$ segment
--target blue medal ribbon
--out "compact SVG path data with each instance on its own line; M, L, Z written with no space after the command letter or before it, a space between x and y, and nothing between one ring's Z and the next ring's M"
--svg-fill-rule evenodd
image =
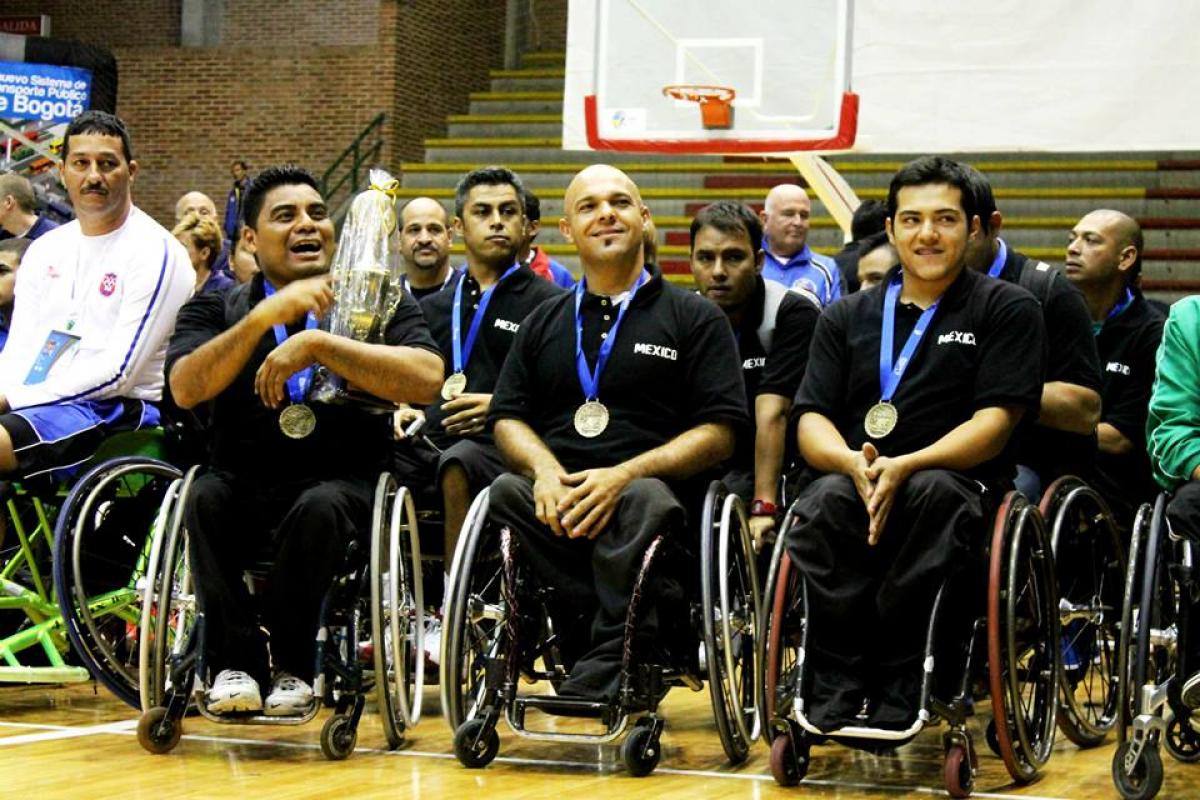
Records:
M594 370L589 370L586 357L583 350L583 320L580 312L582 300L586 290L586 278L582 277L575 287L576 345L576 362L577 372L586 402L595 401L598 397L598 387L600 378L613 349L619 327L638 290L651 277L644 269L620 306L616 319L602 342L598 353Z
M454 373L463 373L468 362L479 332L481 325L494 290L507 278L520 268L520 264L514 264L506 270L494 284L482 293L478 306L469 326L465 342L461 339L461 313L463 286L469 276L465 273L457 284L454 294L452 313L452 349Z
M931 321L940 302L940 298L924 310L908 338L897 360L893 366L893 355L895 324L895 309L902 286L901 276L897 274L890 283L885 296L880 351L880 374L881 402L890 403L918 345Z
M286 382L289 397L292 403L296 404L303 403L312 380L315 364L310 366L291 375ZM282 324L275 324L273 329L277 345L282 345L289 337L286 326ZM318 327L318 321L313 313L309 312L306 318L305 329L310 330ZM272 283L264 277L264 286L265 298L269 298L277 291Z
M1003 239L997 239L998 245L998 251L996 256L988 271L988 275L994 278L998 278L1002 272L1007 259L1007 246Z

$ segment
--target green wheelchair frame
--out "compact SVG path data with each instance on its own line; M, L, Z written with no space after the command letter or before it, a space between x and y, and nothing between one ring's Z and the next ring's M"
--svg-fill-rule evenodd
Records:
M17 544L0 568L0 609L23 611L27 621L19 630L0 639L0 683L78 683L96 677L130 705L139 706L135 662L130 686L128 668L104 662L112 654L103 647L97 648L95 621L115 616L124 621L130 631L136 631L140 620L145 568L155 526L147 530L126 585L90 596L79 595L80 548L67 549L85 521L67 518L64 514L80 495L86 481L100 486L108 463L125 463L134 479L117 490L117 498L134 493L153 479L148 471L139 482L136 475L139 465L151 469L161 478L178 477L178 470L163 461L164 439L161 428L113 435L80 470L80 478L70 490L65 482L56 486L50 496L40 496L17 483L11 483L6 505L11 529ZM30 665L22 662L21 654L38 646L49 665ZM73 645L77 659L92 668L70 664L67 657ZM53 582L48 581L43 566L51 563ZM63 556L73 555L72 563L63 563ZM155 527L163 522L156 517Z

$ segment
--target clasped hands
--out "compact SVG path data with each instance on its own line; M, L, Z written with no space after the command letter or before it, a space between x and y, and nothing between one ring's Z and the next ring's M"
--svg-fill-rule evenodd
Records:
M618 465L613 467L585 470L567 474L561 467L539 471L535 476L533 488L536 518L559 536L594 539L609 523L615 511L620 494L635 477L626 466Z
M882 534L899 488L912 472L907 460L902 457L881 456L875 446L869 442L864 444L860 451L853 451L847 471L867 509L869 519L868 542L872 545L877 544Z

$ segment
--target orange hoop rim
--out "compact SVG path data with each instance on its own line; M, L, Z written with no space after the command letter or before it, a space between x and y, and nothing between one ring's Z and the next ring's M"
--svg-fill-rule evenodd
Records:
M678 100L701 103L713 101L726 104L732 102L736 96L736 91L731 87L712 85L689 84L664 85L662 92L665 96Z

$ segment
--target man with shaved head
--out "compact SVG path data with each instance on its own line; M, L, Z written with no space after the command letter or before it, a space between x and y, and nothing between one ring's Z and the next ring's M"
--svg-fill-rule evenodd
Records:
M1129 523L1138 504L1153 499L1156 490L1150 474L1145 435L1147 415L1155 369L1155 356L1161 339L1164 320L1161 314L1148 304L1137 287L1144 245L1139 223L1120 211L1098 210L1085 215L1072 229L1066 252L1065 275L1082 292L1091 317L1102 370L1102 414L1097 428L1098 446L1095 481L1123 523Z
M188 213L194 213L198 216L207 218L217 221L217 214L214 202L204 193L197 191L189 191L180 197L175 206L175 220L178 225Z
M405 267L403 282L404 288L419 300L428 295L438 292L450 283L454 272L450 264L450 249L452 238L449 214L439 202L429 197L417 197L408 202L401 213L400 224L400 248Z
M718 306L665 280L657 266L644 260L644 229L650 217L637 187L624 172L607 165L593 165L578 173L567 188L560 230L578 249L583 275L572 294L546 301L526 319L497 383L489 414L500 449L513 471L492 484L489 513L518 537L523 560L540 582L558 589L552 614L570 676L559 688L559 695L612 701L618 694L624 623L633 584L647 546L660 533L672 544L687 547L694 534L700 471L713 468L732 455L736 432L747 428L743 382L732 330ZM671 649L671 632L682 625L659 604L681 596L669 567L642 602L648 611L635 639L635 657L642 663ZM659 698L646 696L636 701L652 707ZM676 653L694 658L694 646Z
M814 253L807 243L811 214L811 203L804 189L794 184L780 184L769 190L761 216L765 236L763 277L781 284L788 288L811 296L823 307L842 296L845 287L839 268L832 258Z

